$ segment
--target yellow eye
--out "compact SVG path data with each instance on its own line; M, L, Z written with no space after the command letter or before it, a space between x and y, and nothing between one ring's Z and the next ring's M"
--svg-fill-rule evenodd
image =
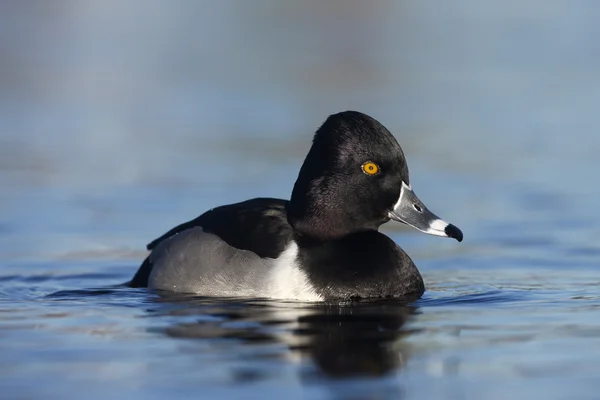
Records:
M373 162L370 161L363 163L362 168L363 172L367 174L368 175L375 175L380 172L378 171L380 170L378 165Z

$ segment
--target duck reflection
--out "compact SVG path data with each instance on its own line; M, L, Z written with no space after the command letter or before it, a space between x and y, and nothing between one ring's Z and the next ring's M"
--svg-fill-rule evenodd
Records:
M308 342L306 347L300 350L309 355L315 364L327 375L343 377L360 375L377 376L383 375L402 366L406 355L401 344L398 340L408 332L400 330L414 310L405 305L400 306L396 305L392 307L333 307L314 314L300 317L299 322L304 329L300 328L295 334L307 336Z
M400 301L376 301L335 304L315 304L275 302L264 300L241 300L202 298L177 294L161 294L148 312L156 316L180 317L160 331L170 337L206 339L234 339L246 345L271 344L284 344L288 350L282 357L303 362L307 357L316 368L317 373L332 377L381 376L403 366L408 356L408 346L400 339L414 332L403 327L415 313L416 307Z

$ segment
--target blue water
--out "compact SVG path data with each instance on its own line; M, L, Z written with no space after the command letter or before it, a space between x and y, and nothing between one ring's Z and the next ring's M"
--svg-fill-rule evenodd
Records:
M0 379L0 399L75 398L498 399L596 399L600 390L600 190L596 177L600 167L600 124L597 110L600 99L600 4L595 1L549 2L381 2L282 3L277 1L196 3L88 1L12 2L0 6ZM460 244L390 224L383 229L411 255L423 274L428 289L422 299L411 303L311 304L250 299L215 299L168 295L115 286L131 278L145 255L144 245L177 224L215 206L259 196L288 197L314 131L330 113L353 108L375 116L395 134L407 154L413 189L432 211L463 229L465 240Z

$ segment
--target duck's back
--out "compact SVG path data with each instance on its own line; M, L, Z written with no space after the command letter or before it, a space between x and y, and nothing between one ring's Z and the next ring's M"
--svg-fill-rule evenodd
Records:
M256 296L269 292L273 283L268 277L277 273L276 268L295 256L297 248L292 242L292 229L287 220L286 209L287 201L279 199L265 198L258 198L213 209L192 220L176 227L152 242L147 247L151 252L129 284L134 287L144 287L220 296Z
M287 220L286 207L288 201L280 199L268 198L256 198L247 201L215 208L208 211L195 219L177 226L162 236L154 240L147 246L148 250L153 250L164 240L191 228L202 227L204 231L218 236L230 245L239 249L251 250L261 257L275 258L281 253L292 238L292 229Z

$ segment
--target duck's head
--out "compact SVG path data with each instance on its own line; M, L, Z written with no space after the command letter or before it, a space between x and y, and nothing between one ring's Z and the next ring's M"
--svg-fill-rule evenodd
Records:
M389 131L378 121L360 112L346 111L330 116L316 132L312 146L300 170L288 207L288 220L298 233L316 240L332 240L358 231L377 230L380 225L390 220L402 222L428 234L450 237L462 242L463 234L457 227L444 221L428 210L412 190L406 160L401 147Z

